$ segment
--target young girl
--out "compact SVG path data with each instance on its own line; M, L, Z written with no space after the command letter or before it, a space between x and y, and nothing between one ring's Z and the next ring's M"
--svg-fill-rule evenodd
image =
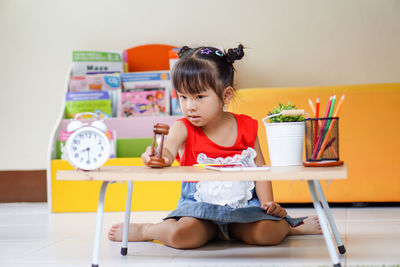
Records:
M261 166L265 164L257 136L258 122L248 116L225 112L225 105L231 101L234 95L233 81L234 77L233 62L244 57L243 46L239 45L236 49L229 49L226 53L213 47L201 47L192 49L185 46L179 52L180 59L174 67L172 75L173 83L177 91L184 118L176 121L171 128L163 149L163 156L168 167L177 159L181 166L190 166L200 163L232 163L250 166ZM320 234L321 230L316 216L304 218L289 218L285 209L273 201L273 193L270 181L258 181L254 182L242 181L222 182L216 181L182 182L181 196L176 210L169 214L160 224L130 224L128 241L143 241L158 240L170 247L184 249L197 248L216 238L225 240L238 239L248 244L259 245L277 245L289 234ZM108 234L110 241L122 241L123 223L112 226ZM145 165L150 161L150 147L141 156Z

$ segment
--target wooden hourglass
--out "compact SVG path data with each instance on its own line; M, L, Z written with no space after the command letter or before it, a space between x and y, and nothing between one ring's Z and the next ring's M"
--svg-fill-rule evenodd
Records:
M169 126L166 124L159 123L155 124L153 129L154 135L153 141L152 144L152 148L150 157L149 166L153 168L161 168L163 167L165 162L162 156L164 137L166 135L168 135L169 131Z

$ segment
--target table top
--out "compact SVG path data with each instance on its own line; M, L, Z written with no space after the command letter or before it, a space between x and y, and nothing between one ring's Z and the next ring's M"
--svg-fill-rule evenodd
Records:
M327 167L310 167L296 166L272 167L268 170L223 172L198 167L186 166L177 166L155 169L150 168L146 166L102 166L99 170L87 171L77 170L61 171L57 171L56 176L56 180L112 181L189 181L212 180L320 180L343 179L347 179L347 165L345 163L343 166Z

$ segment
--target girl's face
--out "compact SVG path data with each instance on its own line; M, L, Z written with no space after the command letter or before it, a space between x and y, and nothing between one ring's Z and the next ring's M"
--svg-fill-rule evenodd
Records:
M219 115L223 110L223 106L224 104L213 90L209 89L205 91L198 94L193 95L185 93L178 93L179 100L181 109L183 114L194 126L201 127L205 126L211 121Z

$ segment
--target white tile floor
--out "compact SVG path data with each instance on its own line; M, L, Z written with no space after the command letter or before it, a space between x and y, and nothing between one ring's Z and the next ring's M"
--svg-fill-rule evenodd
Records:
M46 203L13 203L11 204L0 204L0 267L44 267L91 266L94 233L96 213L65 213L49 214ZM176 250L154 242L147 242L129 243L127 257L119 255L120 244L108 241L105 234L112 223L123 221L123 213L113 213L107 212L104 218L103 237L101 245L100 267L127 265L132 266L207 266L211 267L234 266L248 267L253 266L331 266L329 255L322 236L291 236L278 246L266 247L258 247L245 245L238 242L215 242L196 250ZM342 266L400 266L400 207L393 208L333 208L332 211L347 251L346 255L341 257ZM136 222L157 222L169 212L133 212L132 219ZM312 208L289 208L289 213L293 216L298 216L315 214Z

